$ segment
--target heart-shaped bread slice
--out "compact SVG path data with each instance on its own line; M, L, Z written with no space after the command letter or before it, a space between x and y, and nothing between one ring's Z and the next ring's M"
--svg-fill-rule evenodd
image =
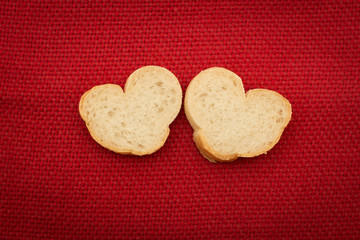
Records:
M212 67L201 72L192 80L187 89L185 97L185 113L190 123L194 130L193 138L202 155L210 161L215 162L233 161L239 157L253 157L267 152L278 142L285 128L288 124L291 118L291 105L288 100L276 92L264 89L256 89L245 92L241 78L234 73L226 69L217 67Z
M147 66L139 69L132 73L127 80L124 90L118 85L112 84L99 85L84 93L79 104L79 112L94 140L104 147L115 152L123 154L144 155L153 153L163 146L170 132L169 125L173 121L180 111L182 100L182 89L176 76L166 69L158 66Z

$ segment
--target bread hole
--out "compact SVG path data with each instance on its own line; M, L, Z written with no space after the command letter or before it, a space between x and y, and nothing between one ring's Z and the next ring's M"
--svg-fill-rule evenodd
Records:
M141 144L136 145L141 149L143 149L145 147Z
M118 138L122 135L118 132L115 132L114 135L114 136Z
M107 109L107 106L103 106L104 109Z
M174 104L176 100L174 99L176 98L171 98L170 102L173 104Z
M113 111L109 111L108 114L109 117L111 117L115 114L114 113Z
M118 109L115 107L114 106L113 111L116 111Z
M126 123L125 122L121 122L122 127L126 127Z
M283 118L281 117L279 118L277 118L276 123L281 123L283 120Z
M279 115L282 115L283 111L281 108L278 112Z
M161 107L157 109L159 110L156 112L160 113L164 111L164 109L165 108Z
M96 117L96 113L93 113L93 117Z
M168 103L169 102L165 99L161 101L163 102L162 103L163 105L167 105Z
M233 84L236 88L237 84L235 80L234 81L233 79Z
M163 82L159 81L160 82L156 82L156 85L159 86L159 87L163 85Z
M213 108L214 108L214 103L210 104L210 107Z
M207 93L203 93L199 96L202 98L207 96Z
M89 115L89 111L86 111L86 115L88 116Z
M127 139L127 143L131 145L132 143L132 141L128 140Z
M226 90L228 89L224 86L220 87L224 90Z
M268 145L272 145L274 143L270 141L269 140Z
M175 94L176 90L173 88L171 88L171 93Z

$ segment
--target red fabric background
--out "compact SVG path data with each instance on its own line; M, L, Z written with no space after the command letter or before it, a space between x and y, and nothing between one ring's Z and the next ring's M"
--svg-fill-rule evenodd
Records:
M359 138L360 56L359 45L360 1L289 2L193 2L183 1L155 3L151 1L113 4L109 2L93 3L60 1L60 3L14 2L6 1L0 5L0 71L0 126L0 171L1 217L0 238L59 239L132 239L221 239L225 238L266 239L360 239L360 155ZM246 89L266 88L278 91L292 103L293 118L280 141L269 154L251 159L241 159L230 164L211 164L200 155L192 140L192 130L182 110L171 126L171 133L164 147L154 154L146 157L124 156L113 153L99 146L90 136L78 113L78 101L85 91L98 84L115 83L124 86L127 76L143 65L159 65L167 68L178 77L184 92L191 79L202 70L212 66L226 67L241 76Z

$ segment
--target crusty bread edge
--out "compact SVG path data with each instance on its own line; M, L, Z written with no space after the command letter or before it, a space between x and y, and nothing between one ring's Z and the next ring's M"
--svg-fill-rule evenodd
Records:
M201 134L202 130L195 130L193 134L193 139L198 149L203 156L211 162L215 163L220 162L230 162L235 160L238 158L236 154L234 155L222 155L221 153L217 152L212 149L211 148L207 142L206 139L202 133Z
M273 143L267 147L259 151L252 154L242 154L224 155L218 152L211 148L207 142L202 130L196 123L189 111L189 104L187 95L187 91L185 94L184 106L185 114L190 124L194 130L193 139L197 147L202 155L211 162L215 163L218 162L230 162L234 161L240 157L249 158L258 156L262 154L266 154L270 150L278 143L284 131L291 119L292 111L291 105L289 101L280 94L278 92L266 89L252 89L245 93L246 98L251 94L262 91L267 91L265 92L271 91L277 95L285 102L288 109L289 113L282 126L282 129L278 135ZM189 90L193 81L191 81L188 87L188 91ZM194 77L195 79L198 75ZM224 69L228 71L230 70Z
M169 124L166 129L166 133L161 141L158 142L155 147L148 151L143 151L143 152L120 148L114 148L105 142L100 140L100 138L93 132L91 128L89 128L85 113L84 112L83 108L84 102L86 95L96 88L106 85L114 85L117 87L121 88L122 92L125 93L123 89L119 85L115 84L104 84L102 85L98 85L85 92L81 97L79 103L79 113L81 117L85 123L88 130L92 138L99 144L105 148L116 153L127 155L135 155L140 156L149 155L159 150L165 143L169 135L170 131ZM156 67L164 69L168 71L170 70L167 69L159 66L155 66L149 65L150 66L145 66L136 70L137 71L138 71L143 68L152 67ZM181 104L179 109L178 109L177 113L174 118L171 122L170 125L173 122L178 115L181 109ZM126 88L126 84L133 73L127 78L125 85L125 89ZM183 96L181 93L181 103L182 101ZM175 75L170 71L172 73L175 77L177 79ZM181 90L181 86L179 82L179 84Z

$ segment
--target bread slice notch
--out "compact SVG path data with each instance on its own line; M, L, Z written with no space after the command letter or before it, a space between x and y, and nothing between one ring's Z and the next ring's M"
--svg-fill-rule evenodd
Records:
M79 103L79 112L87 127L93 139L102 146L112 151L123 154L142 155L150 154L161 148L164 144L170 132L169 126L177 116L180 110L182 102L182 90L178 80L175 75L165 68L157 66L145 66L132 73L127 80L124 90L118 85L112 84L107 84L96 86L83 94Z
M201 154L211 162L226 162L233 161L240 157L254 157L266 153L275 146L289 122L291 118L292 111L290 102L277 92L265 89L255 89L245 92L241 78L234 73L224 68L217 67L213 67L200 72L190 83L186 91L184 107L186 116L194 130L193 139Z

